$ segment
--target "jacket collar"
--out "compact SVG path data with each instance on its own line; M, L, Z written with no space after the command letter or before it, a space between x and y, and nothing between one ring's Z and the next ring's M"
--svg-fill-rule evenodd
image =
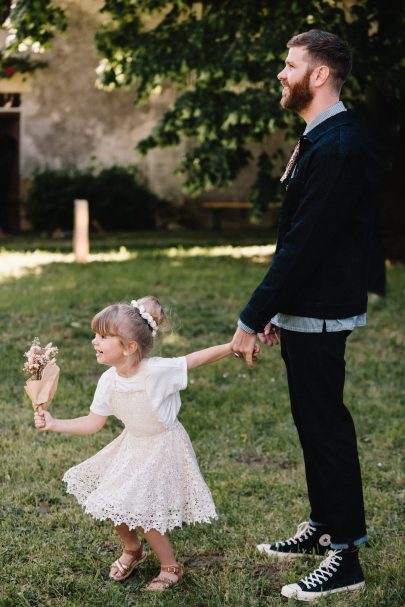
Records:
M326 133L331 130L343 125L349 124L353 124L354 120L354 113L349 110L347 111L339 112L339 113L326 119L320 124L312 129L305 135L303 137L312 143L316 141Z

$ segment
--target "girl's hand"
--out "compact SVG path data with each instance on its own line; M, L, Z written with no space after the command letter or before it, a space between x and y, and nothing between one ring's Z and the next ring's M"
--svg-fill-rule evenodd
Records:
M54 419L48 411L37 411L34 415L34 419L35 427L40 431L45 431L52 430L52 426Z

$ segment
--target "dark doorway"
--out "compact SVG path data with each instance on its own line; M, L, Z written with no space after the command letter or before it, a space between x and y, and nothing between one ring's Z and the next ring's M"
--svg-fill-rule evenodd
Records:
M14 233L18 231L20 226L19 175L19 152L20 130L20 111L0 111L0 231L4 233Z

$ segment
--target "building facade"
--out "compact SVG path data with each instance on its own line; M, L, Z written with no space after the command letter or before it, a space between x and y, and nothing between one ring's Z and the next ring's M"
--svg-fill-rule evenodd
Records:
M0 226L13 230L18 228L21 222L19 200L23 199L34 170L47 167L57 169L69 166L83 168L91 165L100 168L115 165L126 166L136 164L146 179L150 189L160 196L180 205L185 202L185 195L181 188L181 179L173 173L187 147L187 141L176 147L152 150L143 158L134 150L138 142L152 132L154 126L175 98L175 91L169 88L153 96L144 105L134 106L135 90L102 91L95 87L96 69L99 60L94 43L94 35L102 20L99 10L104 3L99 0L60 0L68 19L68 27L65 33L57 33L50 49L44 56L48 66L23 76L17 74L11 78L0 79L0 154L4 159L0 177L3 183L3 216L0 220ZM224 191L212 191L202 197L206 200L246 200L254 177L252 170L246 170L231 187ZM205 211L205 220L209 222L209 212ZM241 217L246 219L247 213L242 211Z

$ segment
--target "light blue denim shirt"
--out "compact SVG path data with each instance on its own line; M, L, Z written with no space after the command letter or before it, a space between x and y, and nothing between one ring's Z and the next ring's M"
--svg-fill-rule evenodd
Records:
M307 333L322 333L324 325L327 332L335 332L347 330L352 330L355 328L365 326L367 322L367 317L365 313L360 315L346 318L333 320L304 317L278 313L271 319L271 323L282 328L293 331ZM343 111L346 111L344 104L339 101L316 116L313 121L305 127L304 135L327 119ZM246 332L251 333L256 333L239 319L238 326Z

